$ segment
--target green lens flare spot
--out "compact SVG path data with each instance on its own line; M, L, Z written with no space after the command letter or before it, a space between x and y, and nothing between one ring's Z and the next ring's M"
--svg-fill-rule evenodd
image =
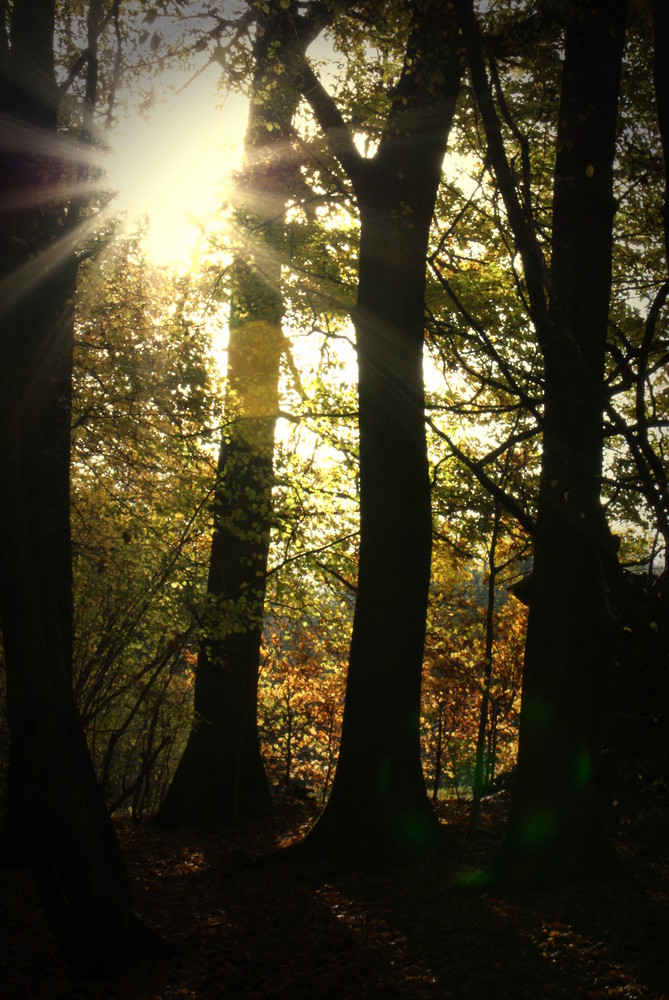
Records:
M523 711L526 723L536 730L547 731L553 726L553 711L550 704L546 699L533 697L526 697L523 702Z
M379 770L377 781L378 794L383 795L390 789L391 769L390 763L385 763Z
M592 773L592 766L590 754L588 750L583 750L578 754L575 767L575 782L576 786L579 791L584 789L590 780Z
M395 833L397 840L404 848L413 849L419 849L431 846L435 839L435 827L425 815L417 812L410 812L399 817L395 822Z
M546 808L541 810L537 810L528 816L522 824L519 834L519 840L522 847L527 849L536 850L546 845L554 838L558 827L556 811L552 809Z
M459 888L475 891L480 891L489 887L494 882L495 878L493 871L485 869L480 870L474 870L462 872L456 878L455 883Z

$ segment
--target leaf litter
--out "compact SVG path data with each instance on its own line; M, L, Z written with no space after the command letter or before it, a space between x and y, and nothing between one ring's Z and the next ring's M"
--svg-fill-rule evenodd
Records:
M22 870L0 870L0 998L10 1000L261 1000L286 997L292 1000L427 1000L432 997L452 1000L622 997L631 1000L669 999L669 852L665 838L666 812L656 814L654 829L616 813L621 850L629 864L627 876L610 882L569 886L502 897L464 895L452 891L453 859L431 856L391 870L335 872L302 862L266 864L252 861L295 838L317 814L312 802L280 801L273 814L255 822L213 832L156 830L124 820L117 824L139 914L174 947L168 956L142 960L113 979L95 980L71 972L57 949L29 872ZM488 860L504 830L504 800L500 796L485 803L478 835L473 844L466 838L467 805L446 803L440 811L462 847L460 860L473 867Z

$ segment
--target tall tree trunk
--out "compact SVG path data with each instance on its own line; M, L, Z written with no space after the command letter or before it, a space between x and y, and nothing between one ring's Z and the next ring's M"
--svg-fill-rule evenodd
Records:
M45 133L55 135L57 127L57 96L53 68L54 2L31 3L19 0L13 4L3 110L23 127L34 128L35 153L6 155L2 176L3 202L16 208L6 219L0 264L2 299L0 350L0 466L4 475L0 496L0 608L7 675L7 711L11 744L9 840L21 842L38 873L55 930L70 961L89 970L117 969L146 944L144 930L133 912L120 850L97 784L72 691L72 588L69 478L73 313L78 261L69 246L57 246L63 231L57 197L45 203L39 197L60 179L60 166L52 160L51 146L43 159L39 147Z
M421 670L431 555L431 505L424 423L422 372L424 268L428 223L414 221L413 229L393 218L392 207L361 205L362 222L358 300L354 315L359 371L360 485L360 542L359 571L339 760L326 809L311 837L312 843L330 828L343 846L358 847L363 840L373 853L388 841L421 841L434 833L434 817L426 796L421 767L419 734Z
M267 560L271 530L274 432L278 405L278 385L282 338L281 325L282 312L277 272L275 285L269 284L268 266L261 271L236 263L236 290L231 309L226 416L229 432L221 444L213 506L214 528L209 566L208 597L195 680L194 716L189 740L170 787L154 822L162 826L210 826L257 814L270 806L270 791L261 754L257 725L257 688ZM280 272L280 263L272 261L271 269Z
M209 564L208 600L195 680L194 719L185 752L154 823L165 826L209 826L256 814L270 807L271 797L260 748L257 721L257 690L267 566L272 520L273 456L283 338L283 303L281 284L286 203L295 195L299 172L291 146L291 123L301 96L284 69L288 51L294 43L308 44L321 25L316 21L303 21L294 36L288 32L285 12L271 8L263 14L259 6L259 27L254 46L254 92L245 141L245 171L238 189L238 212L250 236L235 263L231 301L225 412L227 431L221 443L213 506L214 531Z
M524 668L518 766L504 843L487 875L516 883L590 875L609 866L613 856L603 829L594 781L607 690L613 666L614 636L604 568L610 540L600 502L603 441L604 367L611 279L614 162L618 92L624 44L626 3L614 0L609 4L574 10L566 31L553 204L553 233L547 322L538 309L535 321L545 360L545 384L542 470L535 538L533 583Z
M425 429L422 367L426 254L432 215L460 82L460 66L449 12L438 3L416 4L401 80L393 94L393 110L375 158L363 160L347 141L335 106L305 66L304 90L354 185L361 215L358 298L353 314L359 369L360 500L360 543L359 572L340 752L330 797L322 814L303 845L308 850L374 859L381 853L424 847L437 841L440 828L426 793L420 758L421 675L431 555L431 509Z

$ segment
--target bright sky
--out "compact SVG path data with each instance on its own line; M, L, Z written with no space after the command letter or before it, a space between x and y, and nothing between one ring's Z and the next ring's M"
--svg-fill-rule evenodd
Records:
M196 77L172 74L154 83L155 103L147 115L137 115L118 127L112 137L113 155L107 165L109 185L118 190L113 206L125 213L128 232L140 226L147 228L145 250L154 264L183 272L196 268L203 234L220 222L227 195L226 186L233 171L240 165L248 107L246 99L231 93L223 102L217 90L222 68L214 63ZM466 175L474 169L461 158L446 157L445 167L448 174L476 186ZM355 382L355 356L352 350L342 352L349 362L345 375ZM435 372L426 358L426 378L429 387L435 381Z
M108 169L109 184L118 191L114 206L125 212L129 230L145 218L148 226L146 251L154 263L185 270L194 264L202 232L218 218L226 196L226 185L231 173L240 163L247 109L245 101L231 94L222 105L216 89L221 67L212 66L179 92L175 93L186 81L172 76L162 84L156 83L156 103L146 117L135 117L119 127L112 137L113 152Z

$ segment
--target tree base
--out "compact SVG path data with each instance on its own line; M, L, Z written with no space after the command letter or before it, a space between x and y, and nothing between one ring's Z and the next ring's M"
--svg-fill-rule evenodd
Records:
M210 830L225 826L230 826L244 821L260 819L270 814L273 809L272 798L263 796L235 806L223 802L219 807L203 808L201 803L187 800L166 802L165 807L161 806L156 814L147 824L152 829L197 829Z
M458 879L456 888L463 893L503 895L535 890L552 889L565 885L577 883L602 882L626 876L628 870L626 864L610 842L606 841L576 850L556 845L541 852L521 851L506 839L502 843L497 854L487 866L479 871L464 873Z
M393 809L392 813L375 814L371 809L346 811L341 806L335 807L329 802L324 811L303 838L271 855L270 859L301 862L305 861L321 863L339 869L384 870L393 865L406 863L433 853L454 853L455 845L448 831L428 805L424 808Z
M220 826L232 825L241 821L257 819L269 814L272 809L272 798L264 767L259 759L248 765L238 783L236 771L215 763L215 759L198 750L187 749L175 774L171 785L155 816L149 821L149 826L156 829L214 829Z

